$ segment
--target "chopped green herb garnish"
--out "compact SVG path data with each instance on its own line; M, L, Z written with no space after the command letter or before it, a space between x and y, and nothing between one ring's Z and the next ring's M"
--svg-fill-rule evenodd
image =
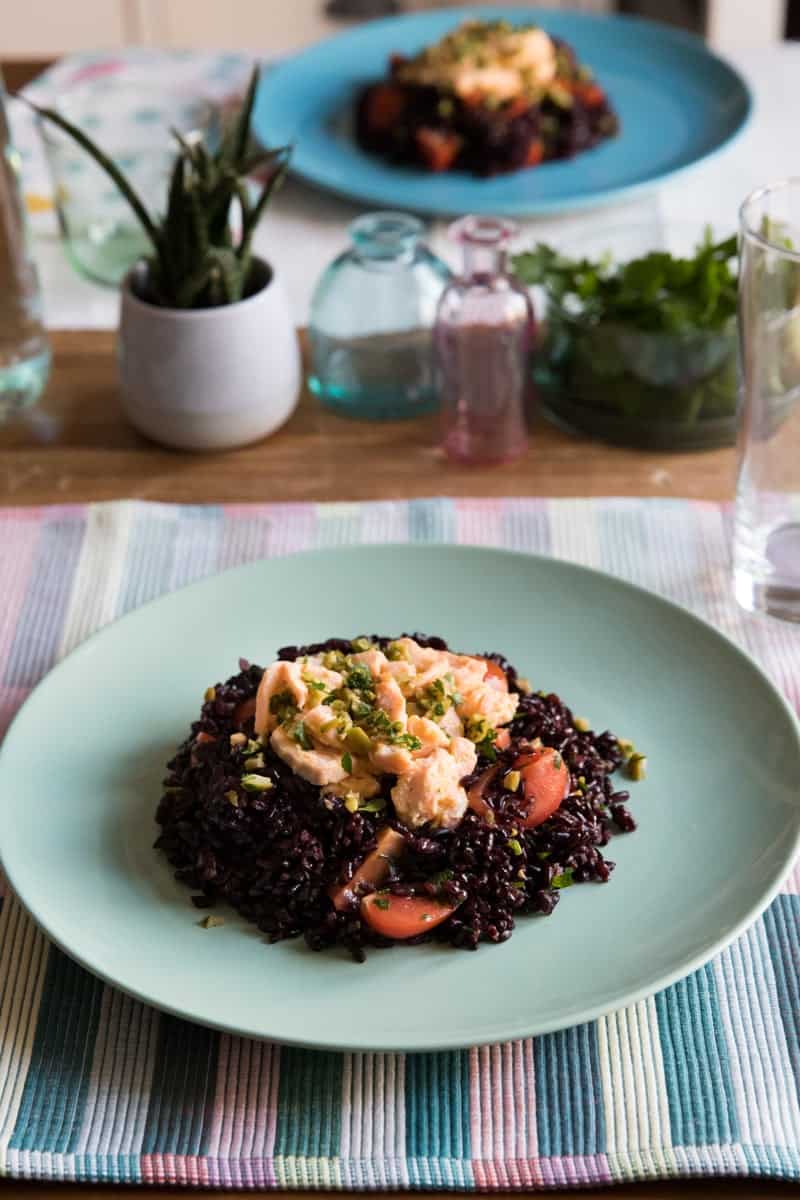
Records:
M313 749L313 743L309 735L304 722L300 721L294 725L291 735L293 740L305 750L309 750Z
M380 896L375 898L373 902L375 907L380 909L384 911L388 910L390 906L390 902L388 898L380 897Z
M285 690L272 696L270 700L270 712L278 718L279 722L284 723L293 718L297 712L297 706L294 698L291 692Z
M573 884L573 876L574 872L573 868L566 868L562 873L555 875L550 884L552 888L560 890L568 887Z
M351 668L346 677L346 685L352 690L359 693L372 692L374 681L371 673L368 667L362 663L356 663Z
M352 757L349 752L345 752L341 758L341 765L348 775L352 774L353 766Z

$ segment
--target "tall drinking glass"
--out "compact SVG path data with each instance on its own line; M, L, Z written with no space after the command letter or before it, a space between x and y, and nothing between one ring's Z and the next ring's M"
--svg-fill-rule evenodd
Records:
M763 187L749 195L740 212L739 323L742 392L734 547L734 590L739 603L749 610L800 622L800 335L800 177Z

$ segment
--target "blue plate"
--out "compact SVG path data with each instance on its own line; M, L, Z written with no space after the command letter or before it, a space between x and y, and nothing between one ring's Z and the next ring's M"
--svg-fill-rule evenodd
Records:
M514 7L478 7L415 14L369 23L319 44L285 62L263 78L255 104L254 127L263 144L273 145L294 141L293 172L312 183L372 205L443 214L478 212L518 215L558 212L620 200L673 176L717 152L742 130L751 111L751 96L743 79L693 35L639 19ZM388 164L361 151L354 142L352 112L359 88L385 75L391 52L414 53L469 17L502 18L518 23L534 19L549 32L566 40L596 73L621 119L620 136L572 159L487 180L460 173L437 175Z

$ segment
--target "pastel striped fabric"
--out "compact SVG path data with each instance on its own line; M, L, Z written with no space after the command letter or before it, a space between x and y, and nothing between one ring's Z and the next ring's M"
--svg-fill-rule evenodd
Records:
M317 1053L226 1036L158 1013L101 984L47 942L8 894L0 913L0 1173L21 1177L240 1187L516 1189L709 1174L800 1177L800 873L795 873L763 919L712 963L667 991L591 1024L531 1040L456 1052L400 1055ZM386 541L450 541L535 550L601 567L650 586L697 610L752 651L796 704L800 671L800 642L795 628L745 617L731 601L727 573L728 512L712 503L612 500L429 501L326 505L178 507L133 503L0 512L0 724L3 728L46 670L97 627L163 592L240 562L315 547Z

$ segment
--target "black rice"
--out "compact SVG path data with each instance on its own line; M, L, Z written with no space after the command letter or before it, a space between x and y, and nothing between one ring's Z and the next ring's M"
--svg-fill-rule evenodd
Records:
M515 669L498 654L487 654L505 669L511 689L521 693L517 715L509 727L512 744L495 759L500 768L484 791L496 814L493 826L469 809L457 828L405 830L396 818L390 799L393 776L381 781L387 807L383 813L350 812L342 801L299 778L268 746L261 750L265 766L249 773L243 765L253 750L230 744L231 733L253 734L253 716L242 721L239 706L255 697L263 668L240 661L240 672L211 690L188 736L170 762L156 816L162 831L155 844L173 866L176 878L193 889L192 903L202 909L224 899L257 926L270 942L302 935L313 950L340 944L362 961L366 947L394 945L361 922L357 897L347 911L336 911L328 894L329 887L350 877L375 844L378 831L388 824L403 831L408 842L400 873L385 885L391 893L422 892L458 906L450 918L414 941L437 940L474 951L481 942L500 943L510 937L520 914L550 915L567 887L586 882L606 883L615 865L602 854L612 834L635 829L626 791L616 791L611 776L623 761L615 735L577 730L570 709L554 694L522 692ZM501 782L526 743L537 739L560 752L570 770L571 790L556 812L538 827L521 830L523 801ZM315 645L282 648L278 657L288 659L332 649L351 651L350 641L332 639ZM266 791L247 791L241 776L250 773L264 776L274 785ZM464 781L468 787L494 763L481 755L474 774ZM443 640L414 634L420 644L446 650ZM376 636L371 639L384 647L390 639Z

